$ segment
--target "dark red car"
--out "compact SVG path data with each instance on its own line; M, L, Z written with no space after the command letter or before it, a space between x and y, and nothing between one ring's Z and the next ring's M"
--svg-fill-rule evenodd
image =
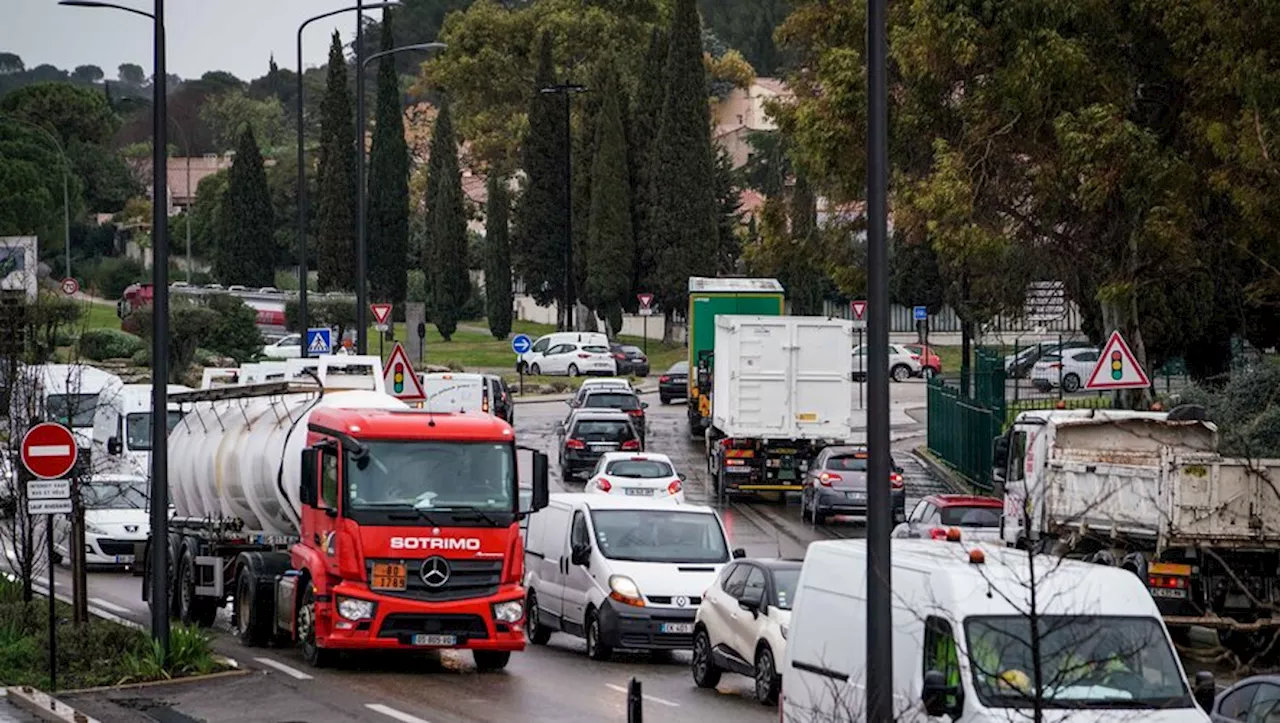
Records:
M919 501L908 516L906 521L895 528L892 536L896 538L912 538L945 537L950 528L959 528L964 540L976 542L997 542L1000 538L1000 527L1004 501L996 498L966 495L945 494L928 496Z
M935 353L933 348L928 348L919 344L902 345L905 349L909 350L914 359L921 361L921 369L920 376L926 379L941 373L941 358Z

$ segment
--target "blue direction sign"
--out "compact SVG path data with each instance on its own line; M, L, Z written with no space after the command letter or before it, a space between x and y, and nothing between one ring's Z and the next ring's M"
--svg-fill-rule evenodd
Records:
M928 318L927 306L913 306L913 319L916 321L926 321Z
M518 334L511 340L511 345L513 350L517 355L521 355L529 351L532 346L532 342L529 336L525 334Z
M333 353L332 338L332 333L330 328L309 328L307 332L305 339L307 346L307 352L311 355L323 355Z

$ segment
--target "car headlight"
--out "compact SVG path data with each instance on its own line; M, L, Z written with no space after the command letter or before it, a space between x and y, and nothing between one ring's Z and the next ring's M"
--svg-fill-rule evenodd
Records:
M376 607L376 603L372 601L339 596L337 599L337 609L340 616L345 619L355 621L373 618Z
M608 581L611 592L610 597L616 601L635 606L645 606L644 601L638 586L631 578L621 575L611 575Z
M493 616L497 622L512 624L519 622L524 616L523 602L518 600L504 602L493 604Z
M108 535L107 531L102 527L86 521L85 526L86 532L97 535Z

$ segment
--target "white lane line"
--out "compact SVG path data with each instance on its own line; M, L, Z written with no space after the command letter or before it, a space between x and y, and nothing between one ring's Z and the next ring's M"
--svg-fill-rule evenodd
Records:
M131 613L130 609L104 599L97 597L90 597L89 602L93 603L110 611L118 613Z
M41 457L70 456L72 448L68 445L35 445L30 447L26 451L26 455L30 457Z
M310 675L290 666L272 659L263 657L256 657L255 661L271 667L292 677L299 680L309 680L314 678Z
M424 719L417 717L382 704L369 703L364 706L369 709L405 723L430 723Z
M646 700L670 707L680 707L680 704L647 694L642 694L642 698ZM605 686L613 690L624 694L628 694L628 689L623 686L612 684L605 684Z

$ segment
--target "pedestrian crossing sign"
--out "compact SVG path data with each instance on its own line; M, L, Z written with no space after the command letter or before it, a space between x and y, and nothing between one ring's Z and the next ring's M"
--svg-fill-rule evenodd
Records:
M325 355L333 353L332 338L332 331L328 328L312 328L307 330L306 339L307 349L308 355Z
M1129 347L1119 332L1115 330L1110 337L1088 379L1086 390L1112 390L1132 388L1146 388L1150 386L1150 380L1132 353Z

